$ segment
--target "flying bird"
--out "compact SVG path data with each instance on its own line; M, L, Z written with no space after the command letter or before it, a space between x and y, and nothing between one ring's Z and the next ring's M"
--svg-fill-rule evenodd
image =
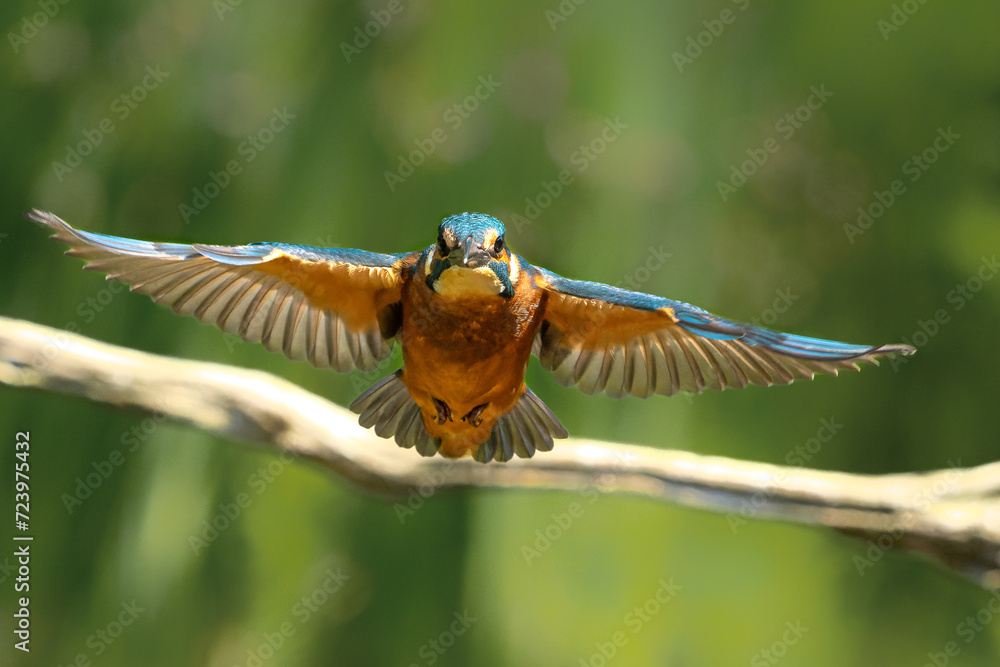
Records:
M79 231L51 213L35 210L26 216L55 231L53 237L71 246L67 253L87 260L86 269L98 270L173 309L295 359L343 372L375 369L400 342L403 366L364 392L350 406L363 426L425 456L472 457L481 462L504 461L553 449L553 439L567 437L566 430L548 407L525 385L524 376L531 354L564 386L576 386L585 393L643 397L734 387L780 384L850 369L891 354L912 355L910 345L863 346L789 334L723 319L690 304L597 283L567 279L529 263L508 249L504 224L489 215L465 212L442 220L436 242L423 250L397 254L274 243L227 246L149 242Z

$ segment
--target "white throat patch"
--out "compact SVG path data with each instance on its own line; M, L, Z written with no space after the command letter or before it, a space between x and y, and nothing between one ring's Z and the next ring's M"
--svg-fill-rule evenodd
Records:
M495 295L502 293L504 287L497 275L487 265L474 269L452 266L441 273L434 285L435 292L444 296L455 297Z

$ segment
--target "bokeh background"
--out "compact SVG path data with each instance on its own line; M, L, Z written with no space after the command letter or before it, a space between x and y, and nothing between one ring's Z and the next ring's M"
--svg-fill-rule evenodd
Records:
M228 244L267 240L401 252L429 245L442 216L471 209L505 219L511 247L531 261L568 276L625 285L688 301L730 317L811 335L862 343L912 342L920 352L908 362L787 387L620 401L562 389L532 361L528 381L575 435L711 454L864 473L934 469L993 461L999 454L1000 284L993 259L1000 248L1000 9L996 2L680 2L395 0L255 3L228 0L16 1L0 5L0 313L159 353L265 369L345 405L376 378L319 371L240 342L103 282L21 217L32 206L50 210L83 229L147 239ZM970 632L964 621L987 607L990 594L914 555L870 546L828 531L704 513L633 499L522 491L456 491L436 495L410 514L317 468L151 418L71 398L0 388L1 489L5 518L12 510L13 434L31 430L34 633L30 657L12 649L13 579L5 546L0 557L3 664L184 665L811 665L998 665L1000 621ZM243 493L253 501L217 536L199 547L190 541ZM843 426L805 461L787 458L820 434L824 419ZM94 488L77 486L114 458L121 462ZM575 502L585 509L565 530L551 527ZM526 552L547 529L560 535L535 557ZM670 583L679 587L666 604L649 602ZM873 217L859 226L859 206ZM958 656L940 654L954 640Z

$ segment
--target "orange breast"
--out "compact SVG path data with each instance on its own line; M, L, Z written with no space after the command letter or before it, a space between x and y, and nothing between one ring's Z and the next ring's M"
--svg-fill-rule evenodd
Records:
M470 452L487 439L497 418L511 409L524 391L523 379L534 335L540 324L542 295L527 275L520 274L514 297L506 298L496 295L456 298L437 295L427 287L418 270L402 289L403 321L400 340L403 354L403 380L413 398L421 408L428 434L442 439L441 453L446 456L458 457ZM451 419L443 424L437 423L438 409L433 399L444 402L451 410ZM479 416L482 420L478 426L461 419L482 404L488 404Z

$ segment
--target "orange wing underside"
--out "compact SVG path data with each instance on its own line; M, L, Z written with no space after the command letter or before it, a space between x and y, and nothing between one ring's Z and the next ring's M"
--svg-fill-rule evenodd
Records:
M351 331L362 331L377 323L379 310L400 299L400 286L397 272L392 267L376 267L308 261L283 253L276 253L276 257L253 267L257 271L274 276L303 293L314 307L329 310L337 314Z
M566 334L561 343L577 349L593 349L598 350L616 346L623 346L640 337L657 332L676 324L677 320L671 308L662 308L655 310L644 310L550 292L545 311L545 319Z

